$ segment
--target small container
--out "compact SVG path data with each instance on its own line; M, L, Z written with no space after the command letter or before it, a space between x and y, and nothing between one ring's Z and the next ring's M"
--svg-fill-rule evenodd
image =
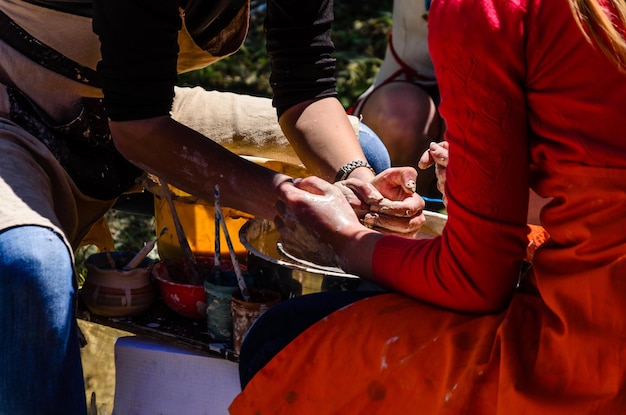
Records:
M177 259L169 259L158 261L152 269L152 273L158 284L163 300L167 307L181 316L192 319L202 319L206 318L206 298L204 288L202 284L202 278L195 282L191 276L190 266L187 259L181 258ZM210 262L210 258L196 258L200 272L207 272L208 266Z
M281 294L273 290L249 288L250 301L244 301L240 290L237 290L232 294L231 305L233 324L233 345L235 354L239 354L242 342L249 329L256 320L267 310L281 301Z
M238 283L236 274L231 260L222 260L219 278L214 271L208 275L204 283L207 305L207 329L210 337L213 342L232 342L233 324L231 309L231 299L232 295L238 288ZM254 280L246 271L246 268L240 264L243 273L245 282L249 286L253 286Z
M143 313L151 307L156 297L157 290L151 279L150 274L153 263L151 259L147 258L142 261L137 268L127 271L120 270L134 257L135 253L129 252L101 252L89 256L84 263L87 270L86 277L80 292L81 298L89 310L95 314L107 317L121 317L138 315ZM114 262L115 268L111 267L109 257Z

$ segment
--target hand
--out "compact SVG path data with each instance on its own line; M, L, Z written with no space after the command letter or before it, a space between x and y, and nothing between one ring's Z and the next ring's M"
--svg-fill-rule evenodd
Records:
M385 233L397 234L409 237L415 236L425 221L423 210L425 204L422 198L415 193L415 183L417 172L413 168L405 167L387 169L379 174L369 183L351 178L334 184L342 190L342 192L359 217L365 225Z
M446 169L449 158L449 144L447 141L443 141L439 143L431 142L428 150L424 152L418 164L419 169L426 169L435 163L435 171L437 179L437 187L443 196L442 198L444 206L447 207L447 199L445 193Z
M318 177L311 176L304 179L295 179L292 185L282 185L278 188L279 200L276 205L278 213L274 221L281 235L281 241L287 246L294 247L301 257L315 263L341 267L345 271L367 279L373 278L370 260L377 242L384 234L363 226L340 188ZM314 253L313 257L309 257L310 252Z
M275 218L275 222L281 234L286 235L290 238L298 237L292 233L299 231L301 227L312 237L318 240L322 244L328 244L332 245L337 242L336 237L348 229L354 229L363 228L355 212L341 189L316 176L311 176L303 179L295 179L292 186L283 185L279 189L279 200L276 206L278 214Z

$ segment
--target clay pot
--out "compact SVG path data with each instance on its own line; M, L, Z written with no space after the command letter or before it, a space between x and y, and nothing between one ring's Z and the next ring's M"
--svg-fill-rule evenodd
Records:
M156 297L157 287L152 283L150 272L154 261L147 258L135 269L123 272L121 268L129 262L135 254L128 252L110 252L109 254L115 263L115 269L111 268L106 252L94 254L87 258L84 263L87 270L85 281L80 292L81 297L88 309L95 314L108 317L121 317L138 315L148 310L152 305Z

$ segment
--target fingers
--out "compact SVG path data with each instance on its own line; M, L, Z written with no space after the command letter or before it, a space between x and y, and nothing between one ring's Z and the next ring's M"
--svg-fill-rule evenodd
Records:
M439 143L431 142L428 150L423 153L417 166L421 169L425 169L436 163L438 165L447 166L449 154L449 145L447 141L443 141Z
M393 185L397 185L401 186L406 193L414 193L416 186L417 174L418 174L416 169L412 167L404 166L406 167L394 167L386 170L379 175L384 176L386 181Z
M409 219L383 215L378 213L370 212L361 221L363 225L371 229L374 229L384 233L402 235L410 237L416 234L425 222L426 220L424 214L417 215Z
M318 177L314 176L308 176L310 177L294 179L293 183L295 187L313 194L322 195L331 188L333 187L330 183Z
M439 165L446 167L448 163L449 152L448 149L448 142L443 142L439 144L435 143L431 143L429 149L432 160Z
M373 179L371 183L385 198L395 200L401 200L413 194L416 190L417 170L412 167L392 167L381 172Z
M367 227L368 228L372 229L378 226L379 226L379 220L380 216L376 213L367 213L364 217L362 221L363 225Z
M405 191L407 191L407 193L415 193L417 189L416 186L417 186L415 180L409 179L404 186Z
M338 185L347 187L349 189L358 196L360 200L369 205L378 203L384 199L382 194L370 183L367 183L360 180L347 178L349 179L342 182L337 183Z
M288 228L280 215L276 215L273 220L276 227L278 231L282 233L283 232Z
M435 164L435 172L437 180L437 188L442 194L443 203L447 208L447 199L445 196L446 169L448 165L449 157L449 144L446 140L439 143L431 142L428 150L423 153L418 164L418 168L425 169Z
M410 196L400 201L396 200L383 199L381 202L376 205L372 206L372 211L389 216L393 216L402 218L411 217L421 213L425 206L424 201L418 194L414 193Z
M417 171L412 167L397 167L389 170L388 180L390 180L393 184L394 180L402 189L405 193L410 194L415 193L416 189Z
M428 168L434 164L434 161L431 156L430 149L430 147L428 150L424 151L424 152L421 156L419 161L418 162L418 168L424 170Z
M313 215L330 222L337 222L344 212L339 210L334 214L328 214L328 207L335 206L338 210L342 203L351 207L350 213L354 219L360 218L362 225L389 233L410 235L418 231L425 220L422 212L426 203L415 191L417 172L413 167L407 168L392 168L378 175L376 179L370 183L351 178L332 184L322 179L313 176L302 179L295 179L292 186L282 186L282 201L276 204L278 217L275 221L278 226L289 229L296 220L295 215L302 221L314 222ZM349 220L346 212L344 222Z

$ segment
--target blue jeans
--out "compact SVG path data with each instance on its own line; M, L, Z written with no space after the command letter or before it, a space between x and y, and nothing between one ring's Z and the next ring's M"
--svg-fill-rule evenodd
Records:
M74 277L72 258L61 237L50 229L36 226L20 226L0 232L0 351L0 414L86 414L85 391L74 310L77 290Z
M377 174L390 167L391 167L390 157L385 146L376 133L363 123L360 122L358 138L367 161Z

